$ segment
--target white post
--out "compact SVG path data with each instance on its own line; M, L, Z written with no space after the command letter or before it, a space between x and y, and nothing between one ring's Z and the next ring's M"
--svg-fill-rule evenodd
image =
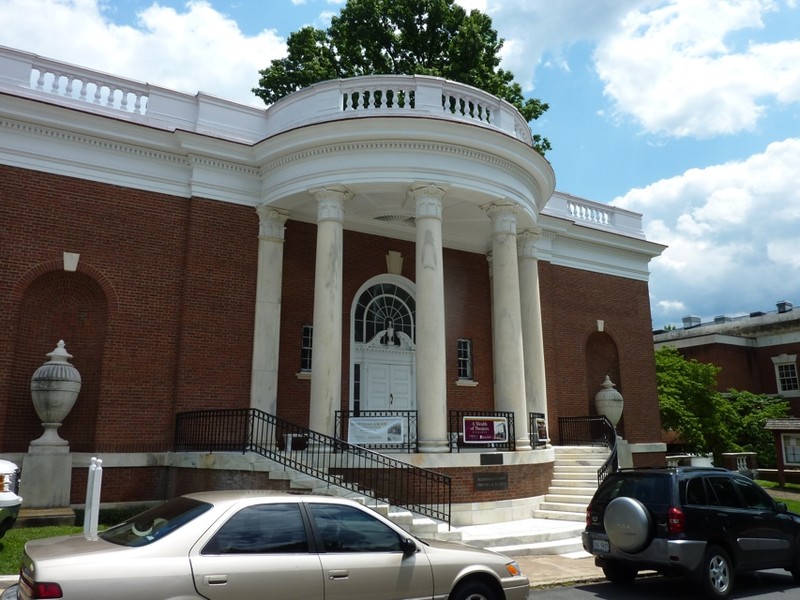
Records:
M87 489L84 520L84 534L87 539L92 540L97 540L99 515L100 497L102 478L102 460L92 456L88 472Z

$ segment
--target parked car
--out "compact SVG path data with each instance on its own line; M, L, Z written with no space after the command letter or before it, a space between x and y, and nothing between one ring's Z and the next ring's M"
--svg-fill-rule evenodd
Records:
M18 494L20 469L16 464L10 461L0 459L0 476L2 479L2 488L0 492L0 538L2 538L8 530L12 528L17 519L23 499Z
M607 477L599 487L587 509L586 527L581 537L584 549L591 553L610 581L623 584L632 582L640 570L654 570L664 575L688 575L698 580L705 595L711 598L726 598L731 594L737 573L779 567L792 572L795 582L800 583L800 515L788 512L785 504L775 501L755 482L737 473L718 468L674 467L668 468L622 470Z
M530 583L513 560L497 553L457 544L419 540L376 512L353 501L332 497L249 491L220 491L190 494L169 501L98 534L97 539L89 539L83 534L29 541L25 547L18 585L8 589L1 598L24 600L50 598L77 600L112 597L116 600L183 600L205 598L212 600L239 600L269 596L283 599L355 599L448 598L452 600L527 600Z

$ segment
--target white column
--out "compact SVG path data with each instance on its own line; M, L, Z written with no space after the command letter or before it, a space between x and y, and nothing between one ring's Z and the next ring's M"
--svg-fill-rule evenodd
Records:
M427 453L448 452L447 425L445 325L442 232L442 200L446 192L444 188L434 185L420 185L412 188L409 196L416 201L416 286L417 290L416 307L416 377L418 416L418 441L419 451Z
M275 415L277 407L277 389L279 357L282 278L283 260L284 226L289 214L285 212L262 204L256 208L259 218L259 238L256 297L252 365L250 407Z
M344 187L337 186L311 190L318 203L314 299L310 412L309 429L331 436L334 434L334 412L341 408L342 328L343 227L345 201L351 196Z
M541 235L541 229L523 231L518 238L519 262L523 342L525 369L525 383L528 412L544 413L547 423L547 403L543 333L536 243Z
M513 412L515 423L515 441L517 450L527 450L531 448L528 433L528 418L525 385L518 260L517 261L516 208L513 204L493 204L485 208L493 223L492 251L492 318L494 347L493 352L494 356L495 404L496 410Z

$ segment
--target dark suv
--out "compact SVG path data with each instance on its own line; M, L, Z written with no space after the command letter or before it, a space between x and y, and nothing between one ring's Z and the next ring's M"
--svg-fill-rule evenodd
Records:
M674 467L647 469L624 469L607 477L597 490L587 510L585 530L582 537L583 548L593 555L609 580L616 583L632 583L640 570L653 570L665 575L689 575L698 578L705 595L712 598L726 598L731 594L736 572L782 567L791 572L796 583L800 583L800 515L788 512L785 503L776 502L755 482L737 473L718 468Z

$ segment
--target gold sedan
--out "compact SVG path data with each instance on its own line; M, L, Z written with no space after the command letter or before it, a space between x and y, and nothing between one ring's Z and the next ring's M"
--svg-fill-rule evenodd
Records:
M246 600L262 598L340 600L448 599L453 600L527 600L530 583L513 560L500 554L463 545L419 540L377 513L353 501L333 497L250 491L201 492L176 498L98 534L97 540L78 535L30 541L26 545L18 585L6 590L1 600L113 598L117 600Z

